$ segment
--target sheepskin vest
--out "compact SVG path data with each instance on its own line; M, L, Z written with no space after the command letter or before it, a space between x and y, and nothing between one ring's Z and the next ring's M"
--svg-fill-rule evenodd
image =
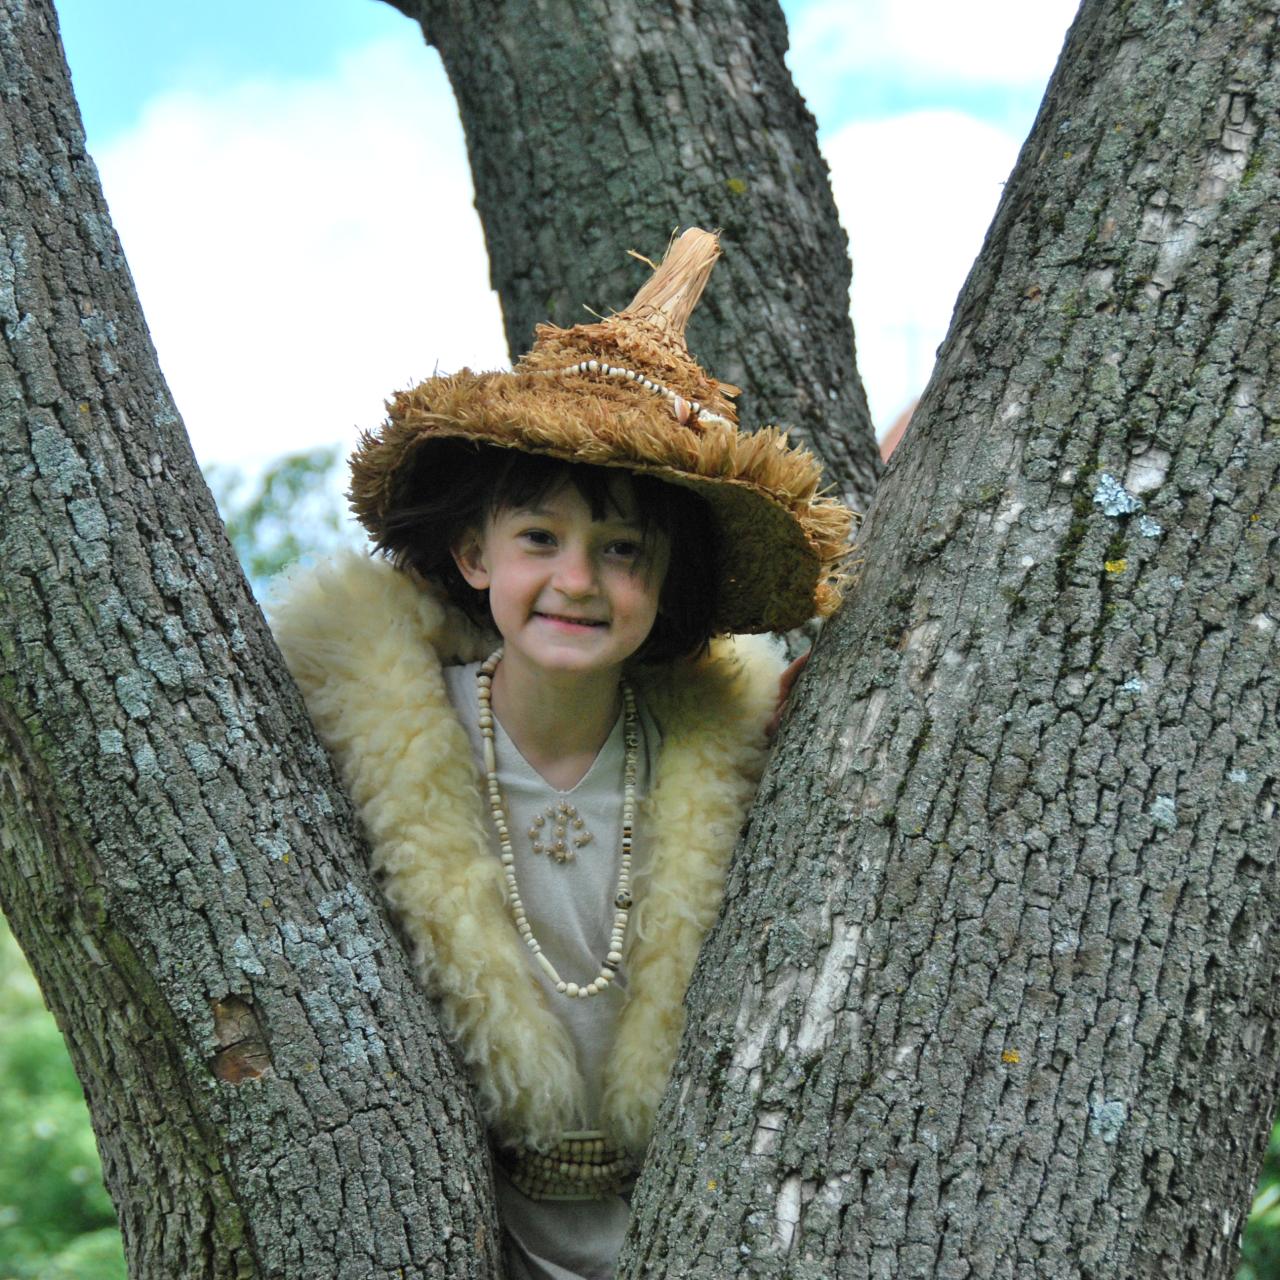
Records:
M378 560L351 554L286 577L269 612L276 638L363 822L386 899L403 923L423 986L437 999L445 1026L471 1070L482 1111L499 1142L545 1148L582 1123L583 1085L569 1038L532 976L507 908L500 864L492 851L481 785L467 737L446 696L441 666L479 660L497 643L428 586ZM717 915L729 857L755 789L765 752L764 729L777 695L780 660L767 640L716 641L708 657L632 674L662 733L662 749L639 818L649 831L650 863L634 881L634 906L623 955L630 986L604 1073L601 1124L610 1135L636 1152L645 1147L683 1029L683 999L700 944Z

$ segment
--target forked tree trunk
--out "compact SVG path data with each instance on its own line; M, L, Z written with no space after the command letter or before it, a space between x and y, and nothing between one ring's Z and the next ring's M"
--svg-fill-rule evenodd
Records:
M61 1026L87 1093L134 1280L248 1277L488 1277L496 1274L496 1234L482 1128L397 941L387 928L344 800L235 561L159 370L83 138L49 0L25 0L0 7L0 185L0 415L0 899Z
M864 534L861 588L825 635L792 708L731 875L726 911L692 981L691 1023L635 1202L636 1218L624 1276L1227 1278L1277 1095L1278 886L1280 394L1280 39L1275 0L1086 0L1031 138L1023 150L909 436L882 484Z
M604 313L626 305L648 272L620 254L627 246L659 258L674 227L720 227L727 254L689 331L690 348L717 377L742 387L741 417L750 427L773 421L793 428L825 460L831 480L865 509L879 472L878 454L856 365L848 298L850 275L847 240L840 226L814 123L786 68L787 27L777 0L677 0L668 4L620 4L606 0L389 0L418 21L441 54L460 105L482 224L513 355L529 349L536 322L579 323L586 304Z
M1274 3L1089 3L962 304L943 362L868 530L863 585L806 676L736 867L725 918L695 980L693 1026L641 1192L629 1275L1225 1276L1276 1088L1276 604L1278 39ZM494 1260L479 1130L352 852L350 820L226 548L162 385L84 148L46 0L0 11L4 98L0 495L0 895L75 1046L137 1276L484 1276ZM602 27L597 71L614 56L613 30L684 30L649 10ZM606 274L588 263L568 299L589 296ZM603 182L585 229L620 203ZM507 5L477 17L502 29Z

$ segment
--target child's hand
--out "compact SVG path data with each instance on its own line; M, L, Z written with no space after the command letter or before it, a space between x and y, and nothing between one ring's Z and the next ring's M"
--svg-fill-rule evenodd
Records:
M766 727L767 739L771 741L778 731L789 695L796 680L808 661L810 651L806 651L790 663L780 677L778 698L775 711Z

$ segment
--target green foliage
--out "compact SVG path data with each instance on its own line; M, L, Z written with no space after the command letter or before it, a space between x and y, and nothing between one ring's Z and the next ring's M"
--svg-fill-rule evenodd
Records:
M341 452L335 445L285 455L272 462L259 475L249 476L236 467L214 465L206 468L206 479L216 499L232 543L254 589L259 592L268 578L304 554L329 552L354 540L344 525L340 496Z
M1280 1117L1272 1130L1259 1187L1245 1230L1242 1247L1242 1264L1236 1280L1280 1280Z
M101 1170L82 1092L60 1035L18 948L0 916L0 1135L0 1280L125 1280L124 1256L114 1212L102 1183Z

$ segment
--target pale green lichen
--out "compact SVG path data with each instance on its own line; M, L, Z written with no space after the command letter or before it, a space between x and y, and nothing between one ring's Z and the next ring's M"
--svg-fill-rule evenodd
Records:
M1127 1119L1127 1106L1121 1101L1096 1098L1089 1103L1090 1116L1089 1131L1092 1136L1101 1138L1104 1143L1111 1144L1115 1143Z
M88 468L66 437L59 430L49 427L41 427L33 431L31 439L32 454L42 478L49 482L53 492L60 496L68 496L79 486L87 486L89 482Z
M140 778L149 778L158 776L160 772L158 759L152 746L148 742L144 742L132 751L132 760Z
M240 934L233 942L231 948L232 958L237 966L245 973L257 976L262 976L266 975L266 969L256 955L253 944L246 934Z
M1117 517L1130 514L1142 509L1142 501L1130 492L1113 476L1107 473L1101 473L1091 501L1108 516Z
M146 719L151 714L150 699L150 680L136 671L120 676L115 682L115 691L121 707L131 719Z
M1151 805L1149 812L1154 825L1164 830L1169 831L1175 830L1178 825L1175 802L1172 797L1165 795L1157 795Z
M217 759L204 743L192 742L183 745L184 755L196 776L203 779L211 779L219 773L219 764Z

